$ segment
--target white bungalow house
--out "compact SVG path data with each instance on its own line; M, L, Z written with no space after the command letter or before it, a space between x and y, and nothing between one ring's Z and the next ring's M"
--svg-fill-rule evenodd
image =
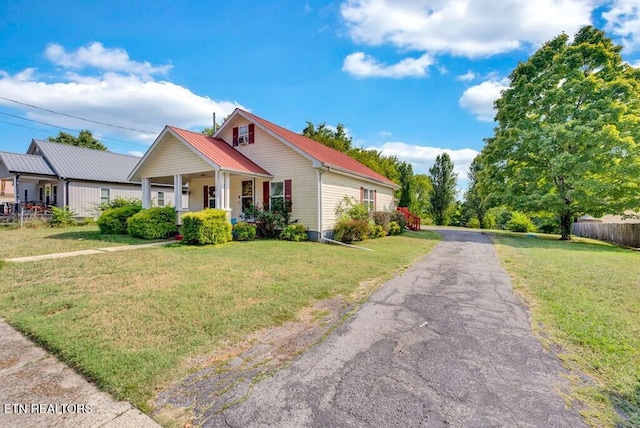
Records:
M141 184L129 181L128 176L140 159L139 157L33 139L26 154L0 152L0 179L4 185L5 193L10 189L12 201L5 201L0 214L8 212L8 206L19 204L35 207L68 206L80 217L91 217L95 215L95 208L102 202L107 202L119 197L127 199L142 199ZM173 186L159 185L153 184L150 195L157 206L172 203L174 198Z
M178 190L187 184L189 191L188 204L183 206L181 198L175 198L173 203L178 212L178 223L182 213L212 207L228 210L230 223L234 223L242 218L243 211L251 204L267 207L277 198L290 202L292 218L307 226L310 240L318 240L331 233L336 219L335 210L345 196L352 197L366 205L371 210L395 210L393 192L400 186L348 156L317 142L272 123L241 109L236 109L212 137L169 126L165 128L130 174L129 180L142 183L143 208L151 205L151 182L172 184Z

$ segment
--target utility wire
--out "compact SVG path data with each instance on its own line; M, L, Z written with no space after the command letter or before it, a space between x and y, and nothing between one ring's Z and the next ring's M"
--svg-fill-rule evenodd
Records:
M47 112L68 117L93 123L115 128L150 134L157 134L157 132L143 130L127 127L115 125L104 122L94 120L72 115L36 106L31 104L25 103L12 99L0 96L0 99L21 105Z

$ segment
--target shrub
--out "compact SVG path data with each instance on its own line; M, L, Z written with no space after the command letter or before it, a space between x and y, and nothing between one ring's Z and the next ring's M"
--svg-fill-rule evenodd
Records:
M480 220L476 217L472 217L467 223L467 227L472 228L480 228L481 226Z
M350 243L365 240L369 235L370 226L368 220L357 220L342 218L336 222L334 229L334 238L339 241L346 243Z
M494 214L492 213L486 213L484 217L481 225L483 229L495 229L496 227L496 218Z
M53 206L51 209L52 216L49 224L53 227L65 227L77 224L74 218L77 214L67 206L60 208Z
M210 209L208 208L202 211L187 213L182 217L182 228L183 242L187 244L222 244L232 240L232 228L227 220L226 211L219 209Z
M382 226L377 224L372 224L374 225L370 225L369 236L371 238L377 238L387 236L387 232L384 230Z
M335 211L336 217L340 218L356 220L369 220L369 213L366 207L362 204L357 202L355 198L346 196L345 195L338 205Z
M387 235L389 231L389 224L391 221L392 213L387 211L376 211L371 213L371 216L375 224L381 226Z
M256 226L252 224L249 224L245 222L238 222L233 227L233 239L240 241L251 241L255 239L256 235Z
M178 229L176 225L176 216L174 208L171 205L166 207L154 207L140 211L127 220L127 231L129 235L144 239L160 239L167 238L177 233Z
M391 221L397 223L397 224L400 228L400 232L406 229L406 219L404 215L404 214L399 211L396 211L392 213L391 217Z
M100 232L104 234L127 234L127 222L128 218L136 214L142 209L141 206L135 205L128 205L120 207L108 209L102 213L97 222Z
M537 213L530 218L536 227L538 232L550 234L560 234L560 225L557 216L552 213L541 212L543 213Z
M397 235L402 233L402 229L400 225L395 221L391 221L389 225L389 235Z
M280 233L279 238L282 240L293 241L297 242L304 241L308 241L308 236L306 232L306 228L303 224L292 225L285 226L285 229Z
M269 239L277 237L284 228L291 223L290 219L290 215L287 205L281 202L274 202L274 206L269 209L264 209L258 206L251 205L250 207L245 210L242 216L245 219L253 219L256 223L258 236Z
M512 213L511 218L506 224L506 228L511 231L516 232L531 232L536 230L535 226L526 214L517 211Z
M99 204L94 204L92 212L100 214L110 209L123 207L128 206L138 206L142 209L142 203L140 199L136 199L134 198L128 199L120 197L116 197L108 202L104 202Z

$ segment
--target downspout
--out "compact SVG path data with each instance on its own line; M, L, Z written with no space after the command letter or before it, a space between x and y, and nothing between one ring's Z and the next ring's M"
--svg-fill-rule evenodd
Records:
M320 169L317 169L318 196L317 201L318 201L317 218L318 223L317 228L319 236L318 241L322 243L324 239L322 227L322 174L325 172Z
M69 188L70 180L66 180L65 183L65 197L64 195L65 202L64 206L70 206Z

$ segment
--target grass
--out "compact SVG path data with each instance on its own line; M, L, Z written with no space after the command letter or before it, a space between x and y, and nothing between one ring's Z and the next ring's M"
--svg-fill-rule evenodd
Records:
M376 251L371 252L321 244L272 241L235 242L221 246L193 247L174 245L165 247L70 258L61 261L44 261L18 264L7 263L2 270L3 279L0 283L0 315L119 399L127 399L143 410L149 410L148 403L158 389L194 370L187 362L243 340L249 333L294 319L299 310L312 305L315 301L337 295L354 298L362 288L360 282L387 278L433 248L437 242L437 235L429 231L368 241L363 245Z
M73 251L113 246L139 244L154 242L135 238L125 235L101 235L96 225L65 228L54 228L48 227L29 229L0 230L0 240L2 244L0 248L0 259Z
M513 278L515 288L530 304L533 325L544 339L560 345L563 350L561 356L566 366L572 370L573 398L588 404L582 413L592 426L640 426L640 252L618 248L607 244L583 242L563 242L556 240L493 234L493 238L504 266ZM587 374L590 379L585 379L580 373Z

